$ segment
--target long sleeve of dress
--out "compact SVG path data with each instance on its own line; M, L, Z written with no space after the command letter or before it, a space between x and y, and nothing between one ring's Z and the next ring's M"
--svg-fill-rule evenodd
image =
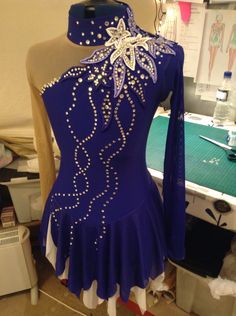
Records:
M33 84L30 74L30 67L28 59L26 62L27 76L30 88L31 99L32 113L36 144L39 163L40 178L40 182L42 202L42 206L44 207L45 203L56 177L54 158L52 146L52 138L50 125L47 113L42 99L39 91Z
M167 253L168 257L174 259L179 260L184 258L185 216L185 160L184 137L184 99L183 76L183 68L184 54L182 49L180 46L180 56L178 56L178 60L177 69L174 78L173 91L171 99L171 113L168 130L165 153L164 168L163 191L164 212L166 227Z

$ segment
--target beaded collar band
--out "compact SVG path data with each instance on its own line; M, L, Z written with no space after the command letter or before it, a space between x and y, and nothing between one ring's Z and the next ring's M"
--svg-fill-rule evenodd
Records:
M79 45L84 46L97 46L102 45L110 38L106 30L108 27L112 27L117 24L120 18L127 20L128 16L127 12L124 10L123 14L119 14L107 16L103 16L94 18L76 18L71 14L69 14L68 21L68 28L67 37L73 42Z

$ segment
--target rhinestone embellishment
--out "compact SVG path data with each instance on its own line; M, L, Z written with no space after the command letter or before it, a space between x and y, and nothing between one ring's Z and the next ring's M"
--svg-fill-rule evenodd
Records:
M149 36L142 34L136 34L134 25L133 24L131 16L128 25L132 25L132 33L127 29L123 18L120 18L116 27L108 27L106 30L110 38L105 44L106 47L95 51L92 55L82 60L81 63L88 64L100 63L108 58L110 59L110 63L113 67L112 77L114 82L114 97L118 97L122 90L125 81L127 69L128 68L132 71L136 71L136 64L146 71L154 84L157 80L157 70L155 61L160 51L169 54L175 53L168 45L161 40L156 40Z
M70 192L56 192L51 196L52 220L58 229L60 228L60 213L69 211L78 210L81 206L82 198L91 192L92 180L89 173L94 157L86 145L100 132L104 132L111 124L118 131L118 137L108 141L98 149L97 155L104 169L104 186L100 191L92 196L83 212L71 221L69 246L73 247L77 234L77 226L88 221L93 212L99 212L100 218L100 224L97 237L94 241L96 251L107 233L107 208L114 199L119 191L119 185L120 181L118 171L113 165L113 159L121 153L126 146L128 138L134 128L136 120L136 108L137 98L142 106L146 103L145 88L149 82L157 83L157 68L162 62L163 54L174 54L171 44L162 38L156 38L147 33L138 31L131 14L128 21L129 30L122 18L115 17L115 26L109 27L106 30L110 38L105 43L105 47L95 50L91 55L80 62L86 65L82 67L73 67L58 78L54 78L51 82L42 87L41 94L54 85L70 78L74 79L71 94L71 103L67 106L64 117L72 141L74 154L74 173L71 181L72 186ZM85 137L78 136L73 124L73 118L79 106L78 97L82 90L87 92L88 100L93 119L91 129ZM119 111L122 106L126 106L130 112L130 121L125 125ZM100 93L101 104L96 104L96 93ZM102 127L98 128L98 116L102 117ZM90 41L85 37L88 45ZM61 199L66 199L60 204ZM98 33L97 38L102 34Z

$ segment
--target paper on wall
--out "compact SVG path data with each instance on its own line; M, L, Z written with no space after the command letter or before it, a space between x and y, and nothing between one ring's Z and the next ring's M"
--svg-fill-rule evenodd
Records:
M195 95L201 96L200 97L201 100L210 101L216 102L216 93L218 86L214 85L211 85L198 83L196 84Z
M206 10L206 14L203 38L196 81L199 83L215 85L219 86L222 81L224 71L229 70L233 72L233 81L236 82L236 58L233 56L236 56L236 11L232 10Z
M187 2L196 3L200 4L204 2L204 0L180 0L183 2ZM220 1L221 0L219 0L219 1Z
M219 86L213 85L205 85L206 87L205 91L201 94L201 100L209 101L214 102L216 102L216 94L218 87Z
M206 85L205 84L197 83L196 84L195 95L197 95L201 96L206 90Z
M205 4L198 4L192 3L191 16L190 20L188 24L183 23L180 16L180 11L178 11L177 24L177 33L176 40L184 49L185 54L184 71L184 76L196 78L198 64L200 53L202 40L202 36L204 27L205 13Z

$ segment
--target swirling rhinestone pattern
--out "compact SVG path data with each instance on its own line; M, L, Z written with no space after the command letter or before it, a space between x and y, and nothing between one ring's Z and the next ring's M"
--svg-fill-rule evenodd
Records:
M82 139L79 139L79 135L73 130L70 118L73 114L73 110L78 106L78 102L76 94L80 86L83 82L83 78L79 77L75 83L72 88L72 103L65 112L65 120L69 131L73 140L75 146L74 153L74 162L77 170L73 177L72 183L73 189L73 193L67 193L55 192L51 197L51 202L53 205L55 198L71 197L75 197L76 203L69 205L61 207L56 208L52 213L52 217L58 228L59 226L58 219L55 213L60 212L64 210L69 210L79 208L80 201L80 197L84 195L89 192L89 181L88 177L86 173L88 169L91 165L91 159L87 149L85 147L85 143L91 140L95 133L97 128L97 116L98 116L96 108L92 100L91 93L92 95L92 89L90 86L88 89L88 94L93 114L93 127L91 131L87 136ZM91 209L89 208L87 213L82 216L78 217L77 219L71 227L70 235L71 239L70 243L72 246L73 236L73 232L74 226L88 219ZM79 151L83 153L87 160L85 166L81 166L78 159ZM85 189L78 188L78 178L81 174L84 179L85 185ZM64 78L68 77L68 75L81 76L81 71L79 70L76 72L73 68L70 72L65 74ZM88 65L88 69L90 68Z
M163 54L172 54L171 43L139 30L134 22L132 13L128 12L128 30L123 19L114 21L114 26L107 29L110 38L105 47L94 51L92 55L82 60L83 67L73 67L60 77L43 86L41 90L41 95L49 88L69 78L74 80L71 93L71 102L64 114L66 125L74 145L74 159L75 171L72 178L72 193L56 192L51 196L52 214L52 219L59 229L60 225L59 220L60 212L75 210L76 219L71 221L70 232L70 245L73 246L74 235L76 226L87 221L95 211L100 220L97 237L94 241L95 250L99 250L99 246L106 234L108 225L107 218L107 213L113 210L108 208L119 191L119 175L112 161L125 149L129 135L131 134L135 124L136 106L133 96L140 101L142 106L146 103L145 90L149 80L156 84L157 78L157 65L162 63ZM80 106L78 96L86 87L89 104L93 117L93 123L90 131L82 138L73 127L72 117L76 114L75 110ZM89 143L93 140L94 136L107 130L111 123L118 133L117 138L108 142L98 150L98 157L93 153L89 152ZM91 175L89 171L93 166L93 160L98 158L102 164L105 180L103 187L91 197ZM128 125L122 123L119 111L123 103L131 108L131 116ZM82 197L90 196L83 211L80 210ZM98 104L96 97L99 92L102 103ZM99 114L102 119L100 128L98 128L98 120ZM82 164L80 159L83 155L86 161ZM64 203L58 203L65 198Z

